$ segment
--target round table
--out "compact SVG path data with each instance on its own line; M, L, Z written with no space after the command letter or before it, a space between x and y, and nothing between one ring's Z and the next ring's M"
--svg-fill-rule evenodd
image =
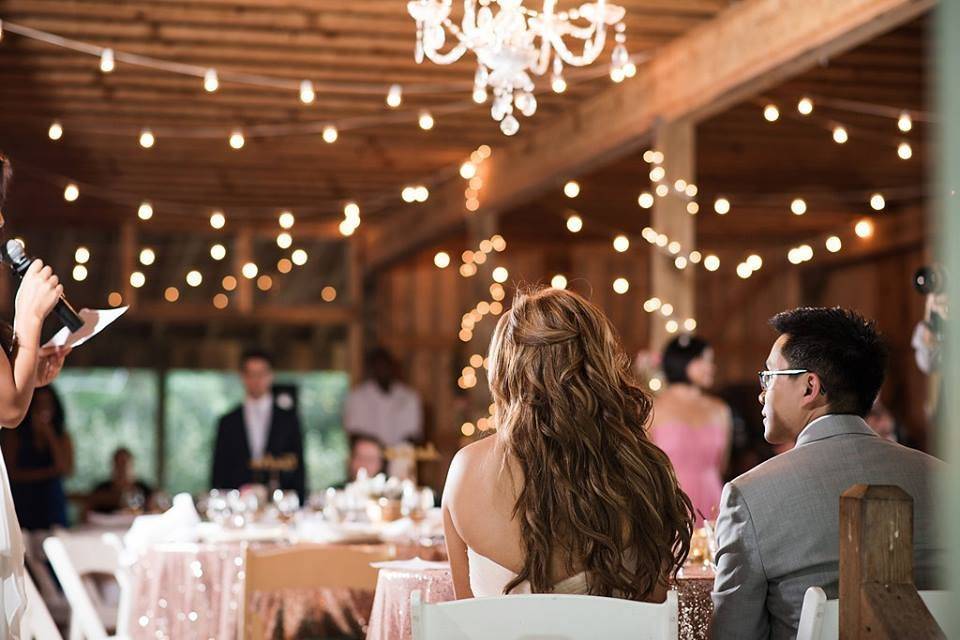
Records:
M382 568L379 573L375 597L366 640L410 640L412 636L410 616L410 593L420 589L424 602L431 603L450 601L454 599L453 584L449 566L429 568ZM710 595L713 584L713 572L709 567L689 566L683 569L676 583L679 605L680 640L707 640L713 607Z

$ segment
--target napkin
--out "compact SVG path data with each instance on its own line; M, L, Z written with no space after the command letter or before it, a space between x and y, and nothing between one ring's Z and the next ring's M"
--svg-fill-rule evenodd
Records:
M140 516L135 519L130 529L124 536L125 555L129 558L134 558L150 546L159 543L195 541L197 534L197 528L200 523L200 517L195 508L192 497L187 492L174 496L172 507L162 514Z

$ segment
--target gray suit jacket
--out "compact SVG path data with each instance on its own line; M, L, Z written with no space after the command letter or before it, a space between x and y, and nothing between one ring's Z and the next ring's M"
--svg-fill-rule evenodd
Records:
M932 588L941 553L936 544L933 517L934 475L946 466L936 458L877 437L861 418L851 415L830 415L807 426L798 437L796 448L769 460L725 485L717 525L717 572L712 596L714 604L713 635L714 639L795 638L804 594L809 586L823 587L829 598L838 598L839 528L839 495L858 483L898 485L914 498L914 579L919 589Z

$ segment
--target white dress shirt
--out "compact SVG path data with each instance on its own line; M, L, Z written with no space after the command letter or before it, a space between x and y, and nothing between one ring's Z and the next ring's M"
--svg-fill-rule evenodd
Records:
M257 460L263 457L265 453L272 419L273 401L273 395L268 393L256 399L247 397L244 400L243 406L244 422L252 460Z
M420 399L414 390L399 382L393 382L387 393L373 380L368 380L351 391L346 399L344 411L344 426L347 433L368 435L379 439L383 445L389 447L404 442L419 439L422 434L422 411Z

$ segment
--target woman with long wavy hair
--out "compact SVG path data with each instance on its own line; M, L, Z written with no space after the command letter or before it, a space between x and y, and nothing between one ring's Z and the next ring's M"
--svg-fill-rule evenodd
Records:
M689 548L693 515L690 501L680 489L668 457L645 434L652 402L631 377L629 361L610 322L598 308L574 293L553 288L518 294L511 309L499 321L491 341L488 373L495 406L495 434L461 449L451 464L444 493L443 510L447 545L457 598L515 593L579 593L638 600L663 601L669 580L685 559Z

